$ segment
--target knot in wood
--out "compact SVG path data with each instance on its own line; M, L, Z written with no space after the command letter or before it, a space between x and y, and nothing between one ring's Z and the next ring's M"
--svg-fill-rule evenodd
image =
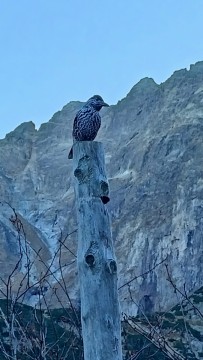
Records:
M115 260L111 259L110 258L107 262L107 269L110 274L115 274L117 271L117 265Z
M78 179L78 181L80 184L83 183L89 179L91 175L92 171L90 167L90 160L89 156L86 155L79 159L78 166L75 170L74 172L74 176Z
M109 193L109 187L107 182L103 180L100 181L101 192L102 194L107 196Z
M100 187L101 195L100 197L103 203L103 204L107 204L110 200L109 195L108 197L109 193L109 186L107 182L103 180L101 180L100 183Z

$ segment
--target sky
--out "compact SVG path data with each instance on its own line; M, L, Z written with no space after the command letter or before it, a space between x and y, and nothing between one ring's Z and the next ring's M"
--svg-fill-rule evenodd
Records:
M203 0L26 0L0 0L0 112L0 139L22 122L33 121L38 128L41 123L48 121L52 115L70 101L76 100L85 101L94 94L100 94L108 104L114 104L125 96L136 83L144 77L151 77L158 83L164 82L174 71L183 68L189 68L190 64L203 60Z

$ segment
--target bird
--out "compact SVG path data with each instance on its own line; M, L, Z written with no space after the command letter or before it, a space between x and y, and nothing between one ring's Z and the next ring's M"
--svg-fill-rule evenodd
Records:
M93 95L76 114L75 118L74 118L72 135L73 137L73 142L76 141L93 141L96 137L99 129L101 125L101 117L99 113L99 111L103 108L101 107L106 107L110 106L106 103L104 101L100 95ZM73 147L72 147L69 153L68 158L71 159L73 158Z

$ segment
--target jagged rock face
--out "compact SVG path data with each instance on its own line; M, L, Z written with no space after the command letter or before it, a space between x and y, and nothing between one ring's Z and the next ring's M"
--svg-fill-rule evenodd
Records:
M203 221L203 61L191 66L189 71L185 70L176 71L165 83L158 85L151 79L145 78L135 85L127 96L116 105L102 111L102 128L97 139L105 145L107 173L109 178L111 193L111 201L108 207L112 217L112 226L119 268L119 286L133 278L147 271L165 258L175 282L180 289L185 284L187 291L192 291L202 285L203 263L203 247L202 243ZM55 250L62 231L62 237L77 228L75 217L72 163L67 157L72 141L71 137L73 117L82 104L78 102L71 102L36 131L33 123L24 123L0 141L0 192L3 205L0 215L1 243L3 249L0 263L6 273L10 269L5 270L4 258L15 260L15 246L8 245L14 242L15 232L9 220L11 210L5 205L5 201L15 208L26 225L30 243L37 249L40 243L46 254L45 261L49 262ZM123 310L134 315L137 309L137 304L145 295L150 296L154 310L165 310L179 301L167 281L167 275L163 263L152 272L133 281L129 287L124 287L119 291ZM72 298L77 296L76 275L75 263L71 263L65 274ZM75 233L66 240L70 250L76 251L76 237ZM66 248L63 252L63 262L71 262L74 258ZM34 271L38 277L37 265Z

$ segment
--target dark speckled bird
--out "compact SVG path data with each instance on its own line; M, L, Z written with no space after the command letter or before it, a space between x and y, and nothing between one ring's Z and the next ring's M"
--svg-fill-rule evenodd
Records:
M72 133L73 137L73 141L93 141L96 137L99 129L101 125L101 118L99 112L103 106L109 106L108 104L103 101L102 97L98 95L93 95L77 113L74 120L73 127L73 131ZM71 159L73 158L73 149L72 147L69 153L68 158Z

